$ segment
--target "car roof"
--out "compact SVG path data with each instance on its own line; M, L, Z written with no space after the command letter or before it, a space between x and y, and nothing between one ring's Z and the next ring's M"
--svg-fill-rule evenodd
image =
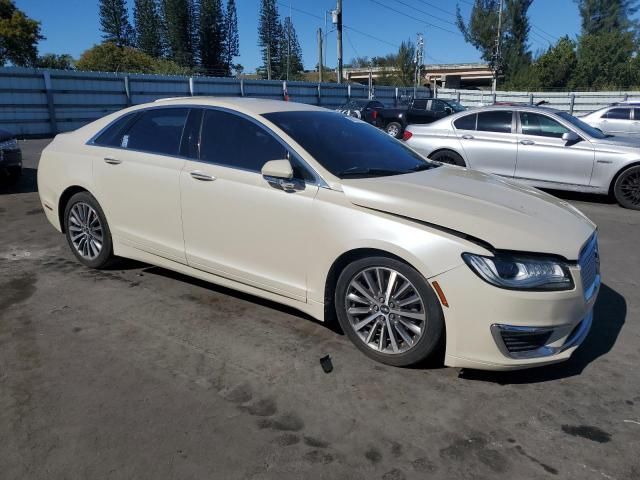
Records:
M262 114L275 112L296 111L327 111L327 109L311 105L295 102L249 97L219 97L195 96L193 97L179 97L158 99L150 104L145 104L145 106L154 105L178 105L211 106L224 107L236 110L258 114Z
M517 105L513 104L511 105L492 105L475 108L461 112L455 115L470 114L474 112L487 111L494 111L507 110L511 111L515 110L520 111L528 111L549 113L558 114L563 112L561 110L545 106L527 105Z

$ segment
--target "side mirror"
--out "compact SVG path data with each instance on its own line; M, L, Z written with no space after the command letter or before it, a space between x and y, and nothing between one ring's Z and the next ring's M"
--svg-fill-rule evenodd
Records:
M567 132L562 135L562 140L566 142L567 143L571 143L576 142L580 140L580 138L575 132L571 131Z
M286 159L279 160L273 160L266 162L263 166L261 170L261 174L265 177L270 177L278 179L289 179L293 178L293 169L291 163Z
M450 107L445 107L445 113L450 114L454 113L453 112L453 109Z
M281 189L286 192L292 192L298 189L298 184L293 179L293 169L289 159L282 159L280 160L272 160L265 163L261 170L261 173L267 182L274 187Z

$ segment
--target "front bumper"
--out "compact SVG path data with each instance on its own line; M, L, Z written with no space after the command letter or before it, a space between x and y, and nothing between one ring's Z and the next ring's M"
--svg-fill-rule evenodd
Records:
M443 306L446 325L446 345L445 364L449 366L493 370L507 370L525 368L554 363L568 359L587 336L593 320L593 310L600 283L599 277L585 289L582 283L581 269L578 265L569 267L576 286L571 290L550 292L505 290L491 285L482 280L467 265L462 265L429 280L437 281L447 299L449 307Z

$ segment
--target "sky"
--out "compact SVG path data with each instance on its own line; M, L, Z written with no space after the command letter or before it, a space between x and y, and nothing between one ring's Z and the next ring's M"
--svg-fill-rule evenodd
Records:
M456 4L460 5L463 16L467 19L471 10L472 0L343 0L343 55L345 63L357 56L379 56L396 51L402 40L415 39L417 33L423 33L425 38L425 63L460 63L481 61L479 52L465 42L455 25ZM15 0L17 6L29 16L41 22L42 32L46 39L40 42L39 53L69 53L76 59L85 50L101 41L98 16L98 0ZM533 53L544 49L563 35L576 36L580 28L580 18L575 0L534 0L529 12L531 22L530 47ZM335 0L276 0L281 17L291 15L302 48L305 68L312 69L316 67L318 54L317 29L325 27L325 12L335 8ZM260 0L237 0L240 54L236 61L245 67L245 73L252 73L261 63L257 32ZM326 35L326 66L336 67L336 30L332 30L330 14L328 20L329 31ZM132 11L134 0L128 0Z

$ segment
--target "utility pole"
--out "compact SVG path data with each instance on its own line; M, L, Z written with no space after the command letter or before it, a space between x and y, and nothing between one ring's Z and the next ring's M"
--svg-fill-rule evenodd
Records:
M501 26L502 20L503 0L500 0L498 16L498 25L496 41L495 50L493 61L493 67L492 92L495 93L497 88L497 78L499 66L501 62Z
M318 48L319 46L318 55L318 62L319 82L323 82L323 36L322 28L318 28Z
M288 25L287 32L287 38L288 42L287 51L287 69L286 80L289 81L290 66L291 52L291 32L292 20L291 1L290 4L290 13L289 18L287 24Z
M373 65L371 61L369 64L368 86L368 96L369 100L373 99L373 73L372 71Z
M416 48L414 60L415 65L414 80L414 92L413 97L416 98L417 94L417 89L421 81L421 68L423 63L424 47L424 40L422 32L417 34Z
M336 9L332 14L333 19L333 23L336 24L337 36L337 83L340 84L342 83L343 73L343 58L342 35L342 31L343 27L342 22L342 0L337 0L337 4Z

